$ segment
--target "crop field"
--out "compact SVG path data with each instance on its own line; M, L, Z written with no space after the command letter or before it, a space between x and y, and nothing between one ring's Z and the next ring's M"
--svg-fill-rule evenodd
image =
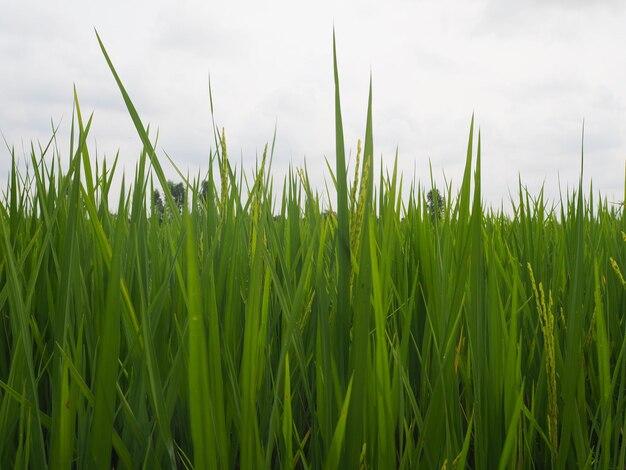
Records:
M55 135L46 146L32 147L28 172L19 171L14 150L2 156L15 162L0 203L0 468L197 468L331 468L481 468L626 468L626 280L626 218L622 208L582 187L583 154L580 185L552 204L520 187L508 213L488 209L481 200L481 141L471 122L460 189L423 187L406 181L393 169L374 171L371 86L363 144L349 167L344 148L337 64L335 59L336 156L327 163L333 186L332 210L326 212L304 169L293 170L279 187L271 176L271 145L249 175L229 163L225 133L218 131L206 175L183 179L183 204L175 198L151 139L106 52L100 44L144 147L133 176L122 183L118 205L108 206L116 162L92 159L88 149L91 118L83 115L76 97L72 124L70 165L62 169ZM157 205L154 189L164 196Z

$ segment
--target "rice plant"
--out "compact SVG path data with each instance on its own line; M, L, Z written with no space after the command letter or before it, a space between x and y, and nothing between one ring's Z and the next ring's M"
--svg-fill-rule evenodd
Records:
M622 210L584 193L582 183L553 206L520 187L510 215L484 207L481 196L481 140L471 121L462 182L457 193L412 185L408 198L402 199L404 180L397 172L374 167L371 84L364 136L354 168L347 168L341 119L339 70L334 55L336 159L329 167L337 197L331 211L325 212L304 168L291 170L281 188L273 184L268 146L252 174L244 175L228 158L225 133L216 130L216 149L211 153L207 174L185 179L180 193L166 178L152 141L101 42L104 55L143 145L132 180L123 180L116 207L109 206L117 161L95 160L88 150L91 117L85 118L75 95L69 167L61 167L55 134L44 147L30 149L28 172L20 172L11 148L12 168L0 207L0 468L589 468L625 468L626 454L623 426L626 419L626 284L622 275L626 262L626 219Z

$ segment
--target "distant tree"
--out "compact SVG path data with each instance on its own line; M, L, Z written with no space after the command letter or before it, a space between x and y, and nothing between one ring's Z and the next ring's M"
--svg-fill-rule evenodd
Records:
M185 187L182 182L176 184L169 180L168 180L167 184L174 200L178 208L181 213L184 205L185 197Z
M167 186L178 209L179 213L181 213L184 206L186 193L185 186L182 182L176 184L170 180L167 181ZM164 199L158 189L153 189L152 199L153 211L159 218L160 223L163 219L163 218L171 209L166 206Z
M440 193L437 189L432 189L427 194L427 207L430 215L433 222L443 217L444 209L444 199Z
M163 201L159 192L157 188L153 192L152 202L153 204L153 210L156 215L158 215L159 221L160 222L161 222L163 217L164 207Z
M203 180L201 184L200 195L201 200L206 201L208 197L209 189L209 183L206 179L204 180Z

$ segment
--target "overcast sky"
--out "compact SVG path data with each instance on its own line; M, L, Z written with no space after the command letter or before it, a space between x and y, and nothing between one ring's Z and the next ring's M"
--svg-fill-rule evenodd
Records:
M51 121L60 125L59 142L62 155L67 159L74 84L84 114L95 111L90 147L111 160L119 148L127 176L131 174L142 147L94 36L96 27L143 121L160 130L158 154L168 153L183 172L206 171L212 142L208 90L210 73L217 126L225 128L230 157L248 172L277 127L277 143L272 170L279 184L289 164L303 166L305 159L314 184L321 192L329 178L324 157L334 163L334 106L332 60L332 28L336 29L346 148L354 157L357 139L364 136L369 75L373 77L373 111L375 160L391 167L397 149L399 166L407 185L415 179L429 185L429 161L437 183L442 185L444 173L456 191L461 178L472 112L482 135L483 193L486 203L508 206L510 192L516 193L518 175L533 193L544 184L547 195L558 198L560 180L563 191L576 185L579 175L583 118L585 123L585 182L614 202L623 200L626 151L626 4L622 2L548 1L509 2L486 0L474 2L312 2L302 7L296 2L163 2L58 2L3 1L0 19L0 130L24 163L23 150L32 141L46 141L51 133ZM10 166L8 150L0 147L0 178L4 189Z

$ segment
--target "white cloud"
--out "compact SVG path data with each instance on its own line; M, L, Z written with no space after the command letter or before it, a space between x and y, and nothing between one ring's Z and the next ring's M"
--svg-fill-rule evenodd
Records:
M336 25L346 146L354 153L357 138L363 137L370 69L374 85L374 132L376 159L391 165L398 147L399 168L405 175L405 187L415 172L424 185L429 183L429 159L439 185L444 171L457 185L462 173L471 115L474 111L482 133L485 199L495 204L516 190L518 173L532 190L545 182L547 195L558 196L558 174L563 184L577 183L581 126L585 118L585 175L594 179L594 187L613 199L622 196L626 121L626 66L619 56L625 40L626 8L616 1L603 3L535 2L524 6L487 0L480 3L368 2L335 4L327 1L302 8L292 2L201 4L197 2L155 2L148 8L116 1L100 7L68 1L49 6L29 2L7 5L0 21L0 128L11 144L49 137L50 119L63 121L60 137L61 151L65 151L71 115L72 85L76 83L84 115L96 111L92 132L100 152L112 157L119 147L128 174L133 168L141 147L118 91L99 49L92 27L97 28L126 87L145 122L160 129L160 145L185 172L188 166L192 173L205 166L212 142L208 93L208 75L212 81L217 124L225 127L232 157L250 167L278 124L274 167L279 185L290 162L301 167L305 157L315 184L324 191L325 158L334 159L334 128L331 32ZM0 177L7 175L7 158L0 159Z

